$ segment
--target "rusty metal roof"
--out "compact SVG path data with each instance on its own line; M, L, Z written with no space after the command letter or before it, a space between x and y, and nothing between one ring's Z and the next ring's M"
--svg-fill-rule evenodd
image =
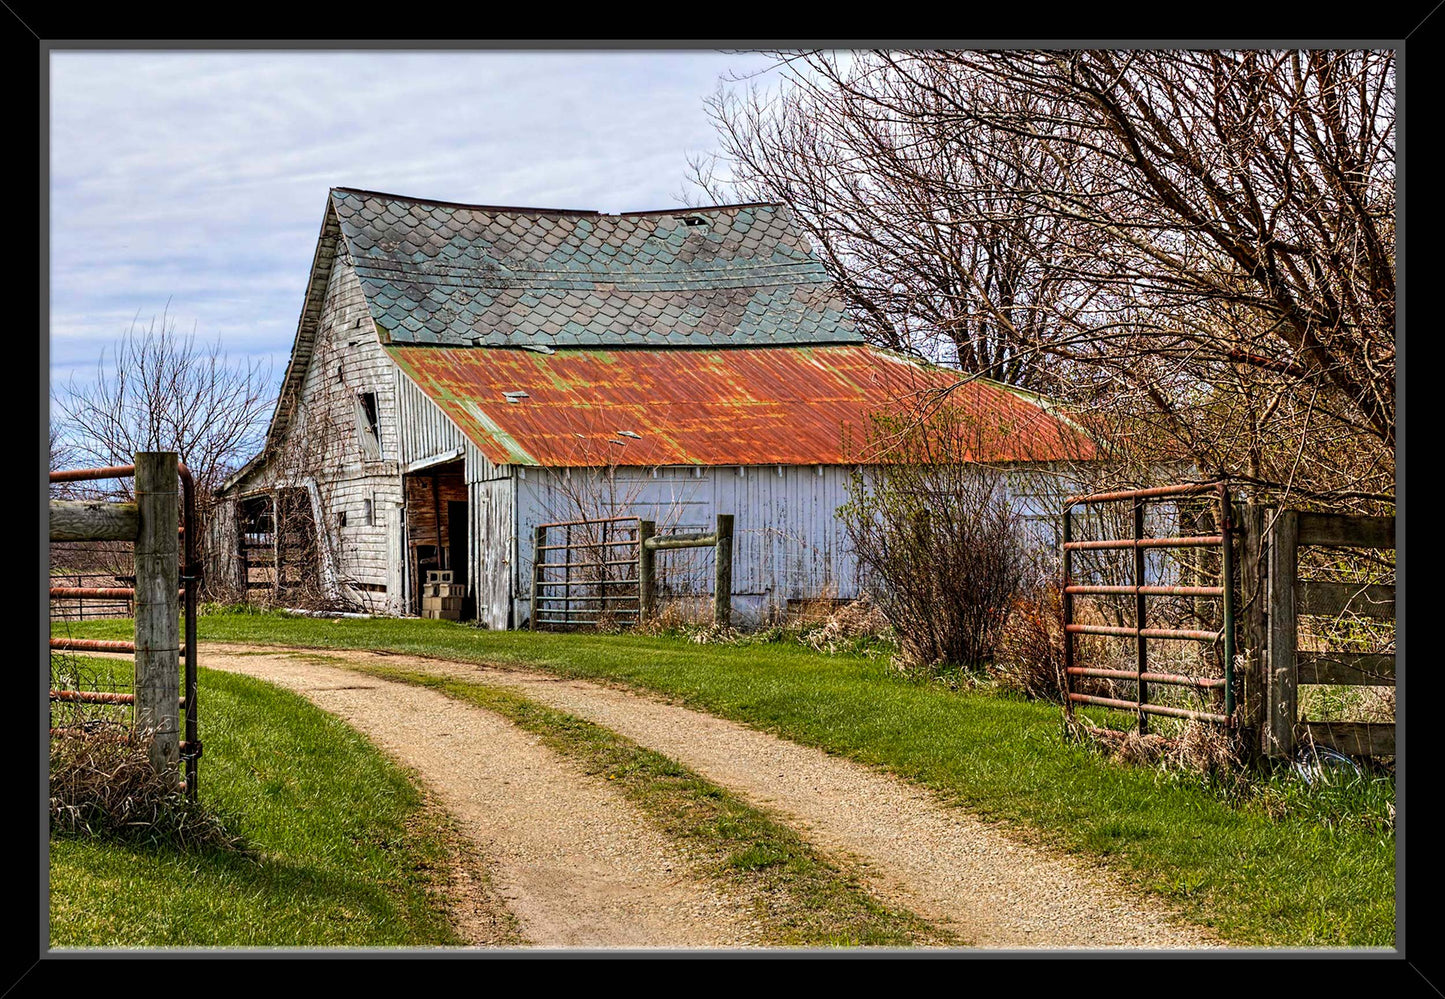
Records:
M329 200L376 324L391 343L457 346L749 346L862 341L839 294L784 205L754 204L607 215L588 211L466 206L336 187Z
M563 349L547 355L526 350L403 346L392 344L386 349L406 374L435 401L493 463L549 466L656 465L848 464L868 461L869 413L904 413L959 380L959 374L861 344L713 349ZM987 453L971 455L977 461L1038 461L1092 457L1092 445L1078 427L1038 398L991 382L976 380L960 385L948 399L993 431Z

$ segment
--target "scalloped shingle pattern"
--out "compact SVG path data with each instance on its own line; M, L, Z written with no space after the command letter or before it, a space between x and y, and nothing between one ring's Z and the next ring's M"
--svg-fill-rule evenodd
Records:
M750 346L862 342L831 281L783 206L770 205L681 210L674 214L615 215L442 205L339 189L331 192L334 209L373 316L393 343L456 346Z

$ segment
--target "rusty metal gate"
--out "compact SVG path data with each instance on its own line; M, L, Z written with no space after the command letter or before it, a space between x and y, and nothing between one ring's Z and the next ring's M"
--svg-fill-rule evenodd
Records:
M177 706L184 711L184 737L179 743L180 758L184 767L183 791L194 801L198 794L198 761L203 750L198 731L197 605L202 574L195 488L191 473L183 463L176 464L182 495L182 519L179 530L184 545L179 577L182 585L177 593L183 604L183 631L180 656L184 664L184 687ZM52 651L119 653L136 654L136 641L99 640L51 636L49 646ZM50 586L49 599L71 599L134 600L136 587L86 587ZM59 690L51 688L50 702L136 705L136 694L88 690ZM136 477L136 465L54 471L48 476L51 483L89 481ZM85 734L64 727L51 727L50 737L68 737Z
M639 566L640 518L633 516L542 523L535 527L529 626L532 630L597 626L610 623L633 624L638 620L640 599Z
M1075 496L1064 500L1062 543L1065 689L1065 713L1072 722L1076 705L1093 705L1135 713L1138 732L1147 733L1150 714L1209 722L1232 728L1235 704L1234 519L1228 487L1223 481ZM1219 586L1149 584L1146 579L1146 553L1153 549L1217 549L1220 556ZM1182 497L1212 495L1217 499L1217 534L1146 537L1145 505L1176 502ZM1203 677L1150 670L1149 640L1219 643L1224 677ZM1148 627L1148 597L1183 596L1221 601L1221 627L1217 630ZM1074 509L1080 506L1103 506L1123 503L1132 507L1132 536L1075 541ZM1125 550L1133 552L1131 582L1124 586L1075 581L1075 553L1098 550ZM1135 669L1129 670L1076 665L1075 635L1097 635L1132 639L1135 646ZM1133 626L1078 623L1075 613L1074 597L1086 595L1132 597ZM1151 684L1185 687L1201 692L1222 691L1222 710L1202 711L1150 701ZM1076 689L1085 676L1133 683L1137 687L1134 700L1083 693Z

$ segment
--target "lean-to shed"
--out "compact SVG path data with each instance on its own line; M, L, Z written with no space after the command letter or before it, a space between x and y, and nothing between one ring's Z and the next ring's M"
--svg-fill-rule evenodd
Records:
M529 619L530 539L538 522L633 513L673 529L706 528L720 512L735 516L734 607L742 620L780 613L792 599L853 596L858 581L837 512L864 454L872 413L897 411L957 380L957 374L864 344L822 266L782 205L755 204L621 214L452 204L337 187L330 192L288 369L263 452L227 481L214 545L232 560L218 570L248 581L247 552L266 540L285 556L287 533L315 558L281 569L280 585L313 573L327 592L385 613L415 613L425 571L448 567L468 590L468 615L493 628L519 627ZM1091 454L1085 435L1037 397L983 380L958 387L953 400L1010 432L991 458L1027 468Z

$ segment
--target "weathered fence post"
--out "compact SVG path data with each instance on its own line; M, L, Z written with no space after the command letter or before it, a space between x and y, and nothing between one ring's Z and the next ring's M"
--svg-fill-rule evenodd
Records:
M534 531L534 546L531 589L530 593L529 630L538 630L539 607L538 607L543 555L542 548L546 544L547 529L539 525Z
M1269 756L1288 756L1293 752L1297 710L1296 642L1297 635L1296 602L1298 529L1298 512L1281 508L1276 512L1269 539L1267 671L1269 698L1266 751Z
M180 695L179 576L179 525L178 458L175 452L143 452L135 454L135 491L139 520L134 550L135 571L135 718L137 729L150 735L149 755L153 767L166 774L173 783L179 781L179 699Z
M647 541L656 534L656 522L649 520L640 520L638 531L638 570L639 592L639 621L646 621L652 616L654 606L656 553L647 546Z
M1264 534L1265 511L1262 505L1252 500L1244 504L1241 528L1240 600L1243 665L1241 688L1242 698L1239 746L1247 759L1254 760L1264 750L1263 729L1266 716L1266 684L1264 653L1266 638L1266 603L1267 595Z
M734 516L729 514L718 514L716 518L715 569L715 607L714 611L715 623L721 627L730 627L731 615L733 533Z

